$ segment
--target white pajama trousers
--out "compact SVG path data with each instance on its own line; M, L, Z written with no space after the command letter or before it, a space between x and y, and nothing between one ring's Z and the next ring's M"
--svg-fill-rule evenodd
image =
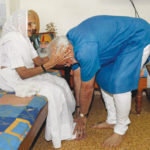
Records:
M105 91L102 89L101 88L102 95L104 100L108 115L107 116L106 122L110 124L115 124L114 128L114 132L121 135L124 135L128 128L128 124L130 123L129 115L131 107L131 91L125 93L115 94L110 94ZM144 48L142 59L141 68L143 67L143 66L150 54L150 44Z

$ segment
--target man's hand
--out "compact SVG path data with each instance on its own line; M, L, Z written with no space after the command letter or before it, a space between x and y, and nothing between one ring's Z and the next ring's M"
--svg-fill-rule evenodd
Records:
M76 119L73 121L77 123L76 124L73 134L77 133L76 134L76 140L80 140L85 138L86 136L86 128L87 118L85 117L81 117L78 115Z
M79 117L80 113L80 106L78 104L75 108L75 118Z

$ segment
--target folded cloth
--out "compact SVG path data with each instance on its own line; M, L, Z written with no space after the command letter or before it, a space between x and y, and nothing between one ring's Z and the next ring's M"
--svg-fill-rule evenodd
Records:
M38 94L39 90L40 92L40 87L38 83L33 81L31 82L22 82L24 81L20 82L20 84L19 84L14 87L15 95L21 97L28 97L33 96L37 94Z

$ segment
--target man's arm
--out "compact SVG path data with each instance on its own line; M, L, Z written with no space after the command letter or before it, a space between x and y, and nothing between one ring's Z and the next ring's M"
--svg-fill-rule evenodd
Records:
M90 81L86 82L81 82L80 68L76 69L74 72L74 77L73 75L74 81L74 88L75 92L76 104L78 106L80 106L80 112L84 114L87 114L88 112L89 107L91 102L94 88L94 84L95 78L94 76Z
M85 82L81 82L80 97L80 113L87 114L91 103L94 89L94 86L95 76L89 81Z
M74 70L73 76L74 86L75 96L76 102L76 106L80 106L79 98L80 96L80 92L81 82L80 69L79 67L78 69Z
M76 78L75 86L76 85L75 89L76 91L75 90L77 100L80 105L80 114L85 114L83 115L87 114L91 103L93 93L94 89L94 86L95 76L89 81L85 82L81 81L81 77L80 78L79 78L78 76L73 78ZM86 117L82 117L79 115L77 115L77 119L75 120L76 124L74 131L74 135L76 132L76 139L82 139L86 137L86 124L87 120ZM73 75L78 75L80 71L80 69L76 71L79 71L79 72L77 72ZM77 79L80 79L80 81L79 83L79 80Z

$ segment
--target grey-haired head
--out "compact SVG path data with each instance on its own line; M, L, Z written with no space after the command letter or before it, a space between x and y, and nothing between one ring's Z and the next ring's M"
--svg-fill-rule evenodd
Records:
M56 55L58 51L61 50L62 50L62 51L66 49L69 44L69 42L66 36L59 36L55 38L54 38L50 43L46 49L46 50L48 53L48 55L49 59L52 53L56 53Z
M76 63L76 61L74 57L73 47L69 41L68 40L66 36L59 36L57 37L51 41L49 45L46 50L48 55L46 55L50 58L48 59L52 59L53 56L59 54L57 55L62 55L62 62L58 64L61 65L69 66L71 65L75 63Z

